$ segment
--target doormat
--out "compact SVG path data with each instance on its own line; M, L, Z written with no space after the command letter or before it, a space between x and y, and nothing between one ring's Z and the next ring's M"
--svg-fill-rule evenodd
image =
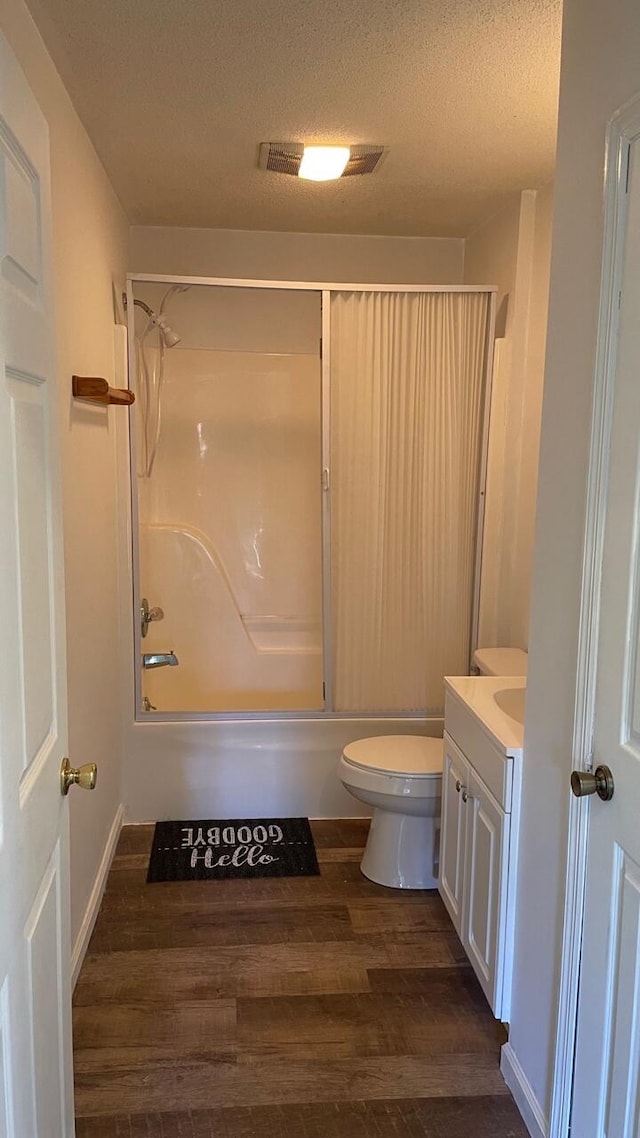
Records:
M148 883L172 881L319 875L320 871L308 818L276 818L269 819L180 820L156 822L147 878Z

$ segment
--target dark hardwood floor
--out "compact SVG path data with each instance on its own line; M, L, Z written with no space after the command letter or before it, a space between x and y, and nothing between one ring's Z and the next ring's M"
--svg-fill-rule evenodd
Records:
M388 890L368 882L358 871L368 823L361 821L313 822L321 877L145 884L153 826L124 828L98 920L74 995L77 1138L469 1138L526 1138L526 1132L498 1070L501 1036L437 894Z

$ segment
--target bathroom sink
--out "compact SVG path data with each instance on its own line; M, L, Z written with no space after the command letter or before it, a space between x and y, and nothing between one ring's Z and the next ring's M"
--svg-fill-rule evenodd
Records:
M524 726L524 713L526 677L467 676L467 677L445 677L445 729L466 754L471 754L473 748L482 747L482 742L472 736L478 729L488 736L503 757L522 757Z
M519 724L523 726L524 722L525 696L526 692L525 687L505 687L494 692L493 698L498 707L511 718Z

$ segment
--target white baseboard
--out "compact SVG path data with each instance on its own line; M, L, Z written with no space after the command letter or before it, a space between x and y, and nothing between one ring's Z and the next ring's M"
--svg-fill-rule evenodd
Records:
M500 1070L513 1096L517 1107L532 1138L548 1138L548 1122L540 1105L512 1047L507 1043L501 1049Z
M99 910L105 888L107 879L124 819L124 808L121 804L117 810L111 827L78 935L73 948L71 961L72 967L72 991L75 987Z

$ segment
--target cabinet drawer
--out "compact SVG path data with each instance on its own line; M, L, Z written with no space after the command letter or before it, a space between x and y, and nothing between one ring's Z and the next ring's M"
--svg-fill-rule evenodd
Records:
M511 812L511 805L513 778L513 760L501 754L465 705L448 691L445 697L445 724L446 732L467 758L485 783L500 806L507 812Z

